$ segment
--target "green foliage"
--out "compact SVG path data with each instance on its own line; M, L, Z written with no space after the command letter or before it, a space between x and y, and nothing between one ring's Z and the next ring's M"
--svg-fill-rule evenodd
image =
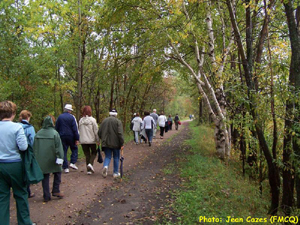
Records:
M177 217L179 224L196 224L200 216L204 216L207 218L223 218L222 224L226 224L226 220L229 216L237 218L244 218L244 222L248 216L263 218L267 218L268 202L268 193L265 197L260 196L258 188L255 183L251 183L242 177L238 169L233 165L226 165L214 156L214 152L213 129L202 126L192 126L193 138L185 143L192 148L182 158L180 168L183 181L181 190L175 193L176 199L174 207L176 212L181 216Z

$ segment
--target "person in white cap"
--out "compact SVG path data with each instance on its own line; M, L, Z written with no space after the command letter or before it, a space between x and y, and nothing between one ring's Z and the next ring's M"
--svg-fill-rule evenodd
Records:
M120 150L123 149L124 142L122 122L118 119L116 118L117 116L117 112L115 109L111 109L109 113L110 116L108 118L104 119L100 126L98 133L98 135L101 140L101 145L102 149L105 153L105 157L103 165L102 174L104 178L107 177L108 169L112 157L113 155L113 177L116 178L120 177L119 168L120 154Z
M79 144L79 136L78 127L76 119L71 113L73 111L72 106L71 104L66 104L64 108L64 112L59 116L56 122L55 128L60 135L63 146L64 152L64 157L63 168L65 173L69 173L69 167L75 170L78 170L78 167L74 164L76 164L78 157L78 149L77 145ZM70 165L68 165L67 153L69 146L70 148L72 153L71 154Z
M133 125L133 129L132 129L135 135L135 143L138 144L139 144L139 140L140 142L139 138L140 134L143 121L142 120L140 116L139 117L139 113L135 113L135 117L134 118L131 122Z

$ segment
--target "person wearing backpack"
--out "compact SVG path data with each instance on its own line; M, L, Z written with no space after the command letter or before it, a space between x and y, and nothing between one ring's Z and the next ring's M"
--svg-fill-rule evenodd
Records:
M32 116L31 112L27 110L22 110L19 115L19 121L22 126L24 130L25 136L27 137L28 145L30 145L32 148L33 146L34 138L36 133L34 127L29 123L30 119ZM35 196L35 194L31 192L30 187L30 185L27 186L28 198L31 198Z

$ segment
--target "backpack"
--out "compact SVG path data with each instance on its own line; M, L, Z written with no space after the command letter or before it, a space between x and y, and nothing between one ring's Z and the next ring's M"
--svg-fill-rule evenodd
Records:
M29 145L28 144L28 149L25 151L20 151L20 154L22 158L24 164L25 170L25 182L28 184L34 184L38 183L44 179L44 176L42 171L38 163L35 158L32 147Z
M28 145L28 147L26 151L20 151L20 154L24 165L25 171L25 182L28 184L34 184L38 183L44 179L44 176L42 171L37 161L36 160L34 155L32 146L28 143L30 143L29 139L28 134L25 134L27 139ZM24 124L23 129L25 130L26 126L27 127L33 126L31 124L27 123L26 123L22 121L21 123Z

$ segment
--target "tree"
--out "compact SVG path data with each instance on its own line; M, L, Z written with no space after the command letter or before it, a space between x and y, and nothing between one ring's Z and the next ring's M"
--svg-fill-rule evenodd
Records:
M297 168L299 164L299 158L294 163L293 160L292 153L299 155L300 151L299 145L297 139L293 137L293 133L299 133L299 130L295 128L299 122L299 101L296 96L298 95L300 86L300 55L299 20L299 5L296 10L296 19L294 15L295 10L293 7L293 1L283 1L289 33L290 43L292 52L290 65L289 78L289 83L291 95L289 97L286 102L285 131L283 151L283 162L284 166L283 171L283 184L282 207L285 214L290 215L293 204L294 183L295 167ZM297 183L299 178L299 173L296 173L297 179ZM298 198L299 203L299 190L297 190Z
M259 145L263 152L267 161L268 167L268 173L269 181L271 189L272 197L271 204L269 212L271 214L276 214L279 204L280 182L279 169L275 161L277 159L275 154L272 155L269 147L266 140L263 128L263 122L260 118L256 108L258 104L257 100L260 99L255 96L259 94L257 78L256 80L253 76L253 71L254 59L257 63L260 59L263 48L263 44L265 41L267 33L266 27L269 22L269 13L265 10L265 15L264 22L259 33L257 37L257 45L255 50L253 44L254 38L253 34L253 22L252 24L253 17L257 16L256 10L251 11L251 7L250 1L246 0L246 10L245 14L246 20L246 50L244 49L242 37L238 26L237 19L232 1L228 0L226 1L230 16L231 22L235 35L235 39L237 43L238 49L242 64L247 87L247 93L249 101L248 107L252 117L255 122L255 132L259 141ZM268 5L268 9L271 10L275 2L271 0ZM256 61L253 54L256 50ZM267 6L265 1L265 3L265 9Z
M208 108L212 119L215 125L215 141L218 156L223 159L229 156L231 147L230 132L226 110L226 105L224 87L224 79L223 74L228 54L233 42L230 30L231 28L227 27L223 19L224 10L220 7L219 2L213 5L211 1L207 1L206 4L200 4L196 2L180 1L175 4L172 1L166 10L170 12L167 22L173 24L168 30L169 43L171 52L165 55L170 58L177 61L187 68L196 81L196 85ZM218 25L222 27L217 35L214 33L218 30L213 27L215 21L222 21ZM215 43L216 39L215 36L223 38L217 38L218 44ZM215 15L214 19L212 16L213 11Z

